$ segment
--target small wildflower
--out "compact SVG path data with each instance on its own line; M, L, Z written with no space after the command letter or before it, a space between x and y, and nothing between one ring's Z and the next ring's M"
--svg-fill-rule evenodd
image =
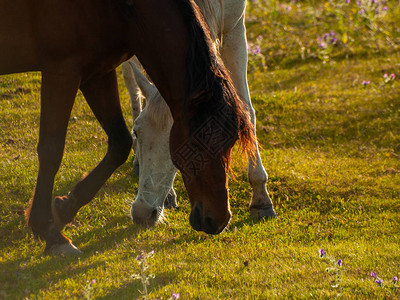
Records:
M377 278L375 281L376 284L381 285L382 285L383 281L383 279Z
M370 81L363 80L362 83L363 86L368 86L366 85L370 84Z
M143 255L141 254L142 255L138 255L136 259L137 260L139 261L143 259Z
M92 279L90 283L90 285L92 285L96 283L96 279Z
M384 82L385 83L389 83L395 80L396 79L396 75L393 73L392 72L389 76L386 72L383 76Z
M325 251L321 248L319 251L320 257L326 256L326 251Z
M377 274L375 272L371 272L370 275L371 277L376 278L377 278Z
M398 281L398 277L397 276L393 276L392 280L394 284Z
M257 54L261 52L261 50L259 46L257 45L252 51L253 54Z
M180 294L178 293L173 293L172 295L172 299L176 299L180 298Z
M342 259L339 259L337 263L340 268L342 265Z

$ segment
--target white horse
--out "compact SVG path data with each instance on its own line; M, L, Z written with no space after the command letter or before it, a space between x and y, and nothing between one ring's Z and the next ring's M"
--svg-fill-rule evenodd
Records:
M135 58L122 65L123 76L130 95L134 123L133 134L135 141L135 150L134 173L139 175L139 186L137 196L131 207L131 215L134 222L151 226L163 218L163 207L176 207L176 195L172 186L177 170L171 161L169 149L169 135L173 122L169 108L157 90L137 68L138 62ZM239 95L248 106L253 124L256 122L255 113L251 103L247 79L247 45L245 23L245 14L246 0L195 0L203 13L205 19L209 26L214 45L218 49L224 63L229 71ZM260 157L258 146L255 144L256 151L255 160L248 160L248 178L253 190L252 198L250 204L250 212L253 217L266 219L275 216L273 205L266 188L267 176ZM141 98L145 101L146 105L142 111Z

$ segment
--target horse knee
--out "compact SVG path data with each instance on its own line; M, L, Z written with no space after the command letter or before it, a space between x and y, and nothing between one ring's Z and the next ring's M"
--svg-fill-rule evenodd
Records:
M133 139L128 130L125 130L127 131L123 134L113 138L110 138L109 147L109 151L113 164L120 166L121 165L126 161L129 155L132 148L133 140Z
M64 143L58 143L54 141L44 142L39 142L37 146L37 152L39 160L39 167L41 172L43 172L49 176L55 176L58 170L62 157L63 153L63 149Z

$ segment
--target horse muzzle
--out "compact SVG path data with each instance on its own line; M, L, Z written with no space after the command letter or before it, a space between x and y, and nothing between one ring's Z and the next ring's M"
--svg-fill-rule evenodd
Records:
M222 220L218 219L214 216L203 214L203 211L200 205L196 205L192 210L189 219L190 224L194 230L198 231L202 231L208 234L218 234L222 232L228 224L230 220L231 215L228 210L228 213Z

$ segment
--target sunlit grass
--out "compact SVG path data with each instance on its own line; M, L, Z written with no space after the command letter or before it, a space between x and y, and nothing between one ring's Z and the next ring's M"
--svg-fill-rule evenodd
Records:
M325 299L340 296L347 299L395 299L400 297L400 290L390 282L394 276L400 276L400 115L400 81L396 78L390 82L385 79L391 74L400 75L399 34L399 5L397 1L387 1L387 12L378 17L375 29L370 29L358 14L359 8L354 0L348 5L343 1L249 1L247 21L250 46L249 69L249 84L258 121L257 129L263 162L269 174L268 187L276 208L278 219L266 222L254 222L249 215L250 186L247 180L245 159L236 155L232 167L235 174L230 182L232 220L227 230L216 237L193 231L188 222L190 207L180 175L175 183L180 209L165 212L168 223L149 229L141 229L133 225L129 217L130 205L136 196L137 182L131 177L133 154L113 175L90 204L83 208L65 232L84 253L78 258L54 257L43 256L44 243L34 241L24 221L23 212L35 186L37 167L36 145L38 136L40 75L36 73L0 76L0 299L82 299L86 297L104 299L136 299L141 297L142 284L131 276L140 272L138 254L154 250L147 272L156 276L149 280L148 292L151 299L168 299L179 292L181 299L257 299L280 298ZM64 158L55 182L54 195L66 194L80 178L100 161L106 150L106 138L82 96L78 95L70 120ZM321 58L317 38L334 30L339 40L325 60ZM325 271L333 265L319 256L321 247L336 261L342 258L340 290L336 285L336 275ZM127 92L123 86L119 70L122 106L128 126L132 125ZM380 285L370 276L375 271L384 282Z

